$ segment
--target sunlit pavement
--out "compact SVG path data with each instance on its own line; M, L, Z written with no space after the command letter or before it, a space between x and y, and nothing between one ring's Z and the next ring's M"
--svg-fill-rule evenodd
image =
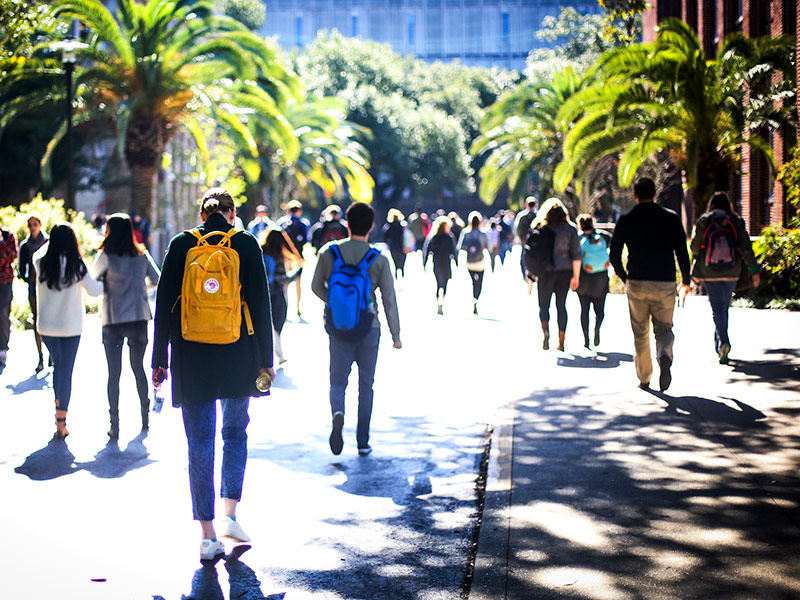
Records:
M481 529L473 598L786 598L800 595L797 556L799 430L793 423L797 398L799 314L733 310L731 366L719 366L711 349L710 311L705 298L692 298L677 312L674 382L666 397L637 390L631 359L632 341L624 297L610 297L599 353L582 349L576 298L571 297L567 352L542 351L535 302L522 285L516 259L487 277L478 317L471 314L470 282L462 267L455 274L442 317L436 315L432 274L422 275L418 252L408 263L408 279L398 282L404 349L393 350L384 331L376 381L371 457L358 457L355 446L355 378L349 389L343 454L335 458L328 449L327 340L321 325L321 304L308 290L312 268L304 275L303 322L291 313L283 339L288 359L270 398L252 401L247 476L238 519L255 541L240 557L202 567L198 559L199 529L191 519L184 435L179 411L168 407L151 418L150 433L141 436L132 376L124 371L120 445L108 445L105 363L97 318L88 318L78 358L66 443L51 443L53 410L49 371L34 377L35 351L31 333L13 335L8 368L0 376L4 419L0 420L0 474L5 542L0 549L3 598L237 598L424 599L460 597L477 518L475 481L483 448L493 432L485 516Z

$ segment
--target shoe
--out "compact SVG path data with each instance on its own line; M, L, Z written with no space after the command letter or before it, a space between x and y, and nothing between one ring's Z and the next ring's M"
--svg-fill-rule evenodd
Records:
M649 382L640 382L638 385L639 388L643 390L648 391L650 390L650 386Z
M598 326L596 329L595 327L594 338L594 346L596 346L596 347L600 345L600 330Z
M437 314L439 315L443 315L443 309L442 305L438 305Z
M474 303L473 312L474 315L478 315L477 303Z
M43 357L40 357L36 368L35 371L37 373L41 372L44 368L43 359Z
M112 440L117 440L119 437L119 427L118 425L112 424L108 432L108 437Z
M365 446L367 447L359 447L358 450L358 454L361 456L367 456L372 452L372 448L369 446Z
M723 345L719 353L719 364L728 364L729 360L728 356L732 346L728 345Z
M333 420L332 431L329 440L330 449L334 455L340 455L343 449L343 441L342 432L344 421L344 414L341 412L336 412L333 416Z
M213 560L217 557L225 554L224 544L220 540L203 539L201 543L200 552L200 560Z
M558 343L557 350L562 352L564 351L565 339L565 331L559 331L558 334Z
M244 532L241 526L238 522L227 516L222 519L222 536L227 537L240 542L250 542L251 538Z
M670 369L672 361L668 356L663 356L659 358L660 373L659 380L659 387L662 392L668 389L671 383L672 378Z

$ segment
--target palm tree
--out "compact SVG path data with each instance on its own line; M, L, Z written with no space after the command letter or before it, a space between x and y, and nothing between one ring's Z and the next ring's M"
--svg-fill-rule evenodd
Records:
M559 113L560 126L568 131L564 143L564 157L555 172L555 188L564 190L574 177L583 178L589 167L601 157L620 152L619 179L621 186L628 188L641 164L660 151L667 150L682 172L687 186L693 193L695 216L702 214L713 192L726 186L732 172L737 168L742 147L748 145L763 152L772 160L769 144L763 133L764 129L776 129L791 124L791 114L785 103L793 94L792 41L786 37L750 39L737 32L726 37L713 61L706 57L696 33L685 23L675 18L661 22L655 43L634 45L607 53L595 69L593 83L567 101ZM782 72L785 81L773 85L772 76Z
M106 119L117 127L121 151L131 171L131 208L149 218L154 176L167 142L177 128L184 128L194 136L201 151L206 155L206 143L196 117L208 114L244 152L251 165L245 172L257 172L257 146L243 120L258 120L271 131L272 139L290 157L297 156L298 144L281 110L288 99L298 95L299 80L278 58L277 49L233 19L215 14L211 0L151 0L145 5L132 0L118 0L115 16L98 0L55 0L51 6L54 18L77 19L89 30L89 48L80 53L81 62L76 69L76 121ZM61 70L52 58L36 62L4 81L3 86L14 85L36 77L41 84L38 92L0 110L0 129L18 115L52 102L63 101ZM46 172L53 149L65 132L65 126L59 130L42 162Z
M346 120L344 100L333 97L323 97L292 103L286 107L285 115L298 142L300 150L293 159L269 144L269 139L260 150L262 158L261 187L268 188L271 195L273 214L277 214L282 204L291 199L316 200L320 192L326 201L347 197L359 201L371 202L374 182L369 172L369 153L358 139L370 139L371 131ZM256 139L264 139L267 134L258 123L254 123L254 132Z
M564 134L559 128L557 119L560 107L582 87L583 81L570 66L556 74L551 81L537 81L521 85L517 88L505 93L488 109L481 123L481 135L473 142L470 151L475 157L487 153L486 161L479 172L480 178L479 194L484 202L491 204L503 186L508 186L511 204L517 204L526 195L537 179L540 194L546 195L551 191L555 166L561 158L561 150Z

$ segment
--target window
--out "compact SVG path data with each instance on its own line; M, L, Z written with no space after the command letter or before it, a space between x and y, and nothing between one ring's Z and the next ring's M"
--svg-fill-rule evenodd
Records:
M297 16L295 20L295 24L296 44L302 47L303 41L303 21L302 17Z
M416 14L410 13L407 17L408 45L414 45L416 36Z
M351 37L357 37L359 34L359 19L358 15L351 15Z
M503 44L508 44L510 41L510 21L508 12L502 12L502 40Z

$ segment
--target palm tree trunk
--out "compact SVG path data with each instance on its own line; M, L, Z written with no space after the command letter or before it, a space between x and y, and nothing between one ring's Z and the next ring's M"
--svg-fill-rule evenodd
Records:
M153 186L155 170L155 165L137 165L131 164L131 210L134 211L149 222L151 221L151 211L153 192Z

